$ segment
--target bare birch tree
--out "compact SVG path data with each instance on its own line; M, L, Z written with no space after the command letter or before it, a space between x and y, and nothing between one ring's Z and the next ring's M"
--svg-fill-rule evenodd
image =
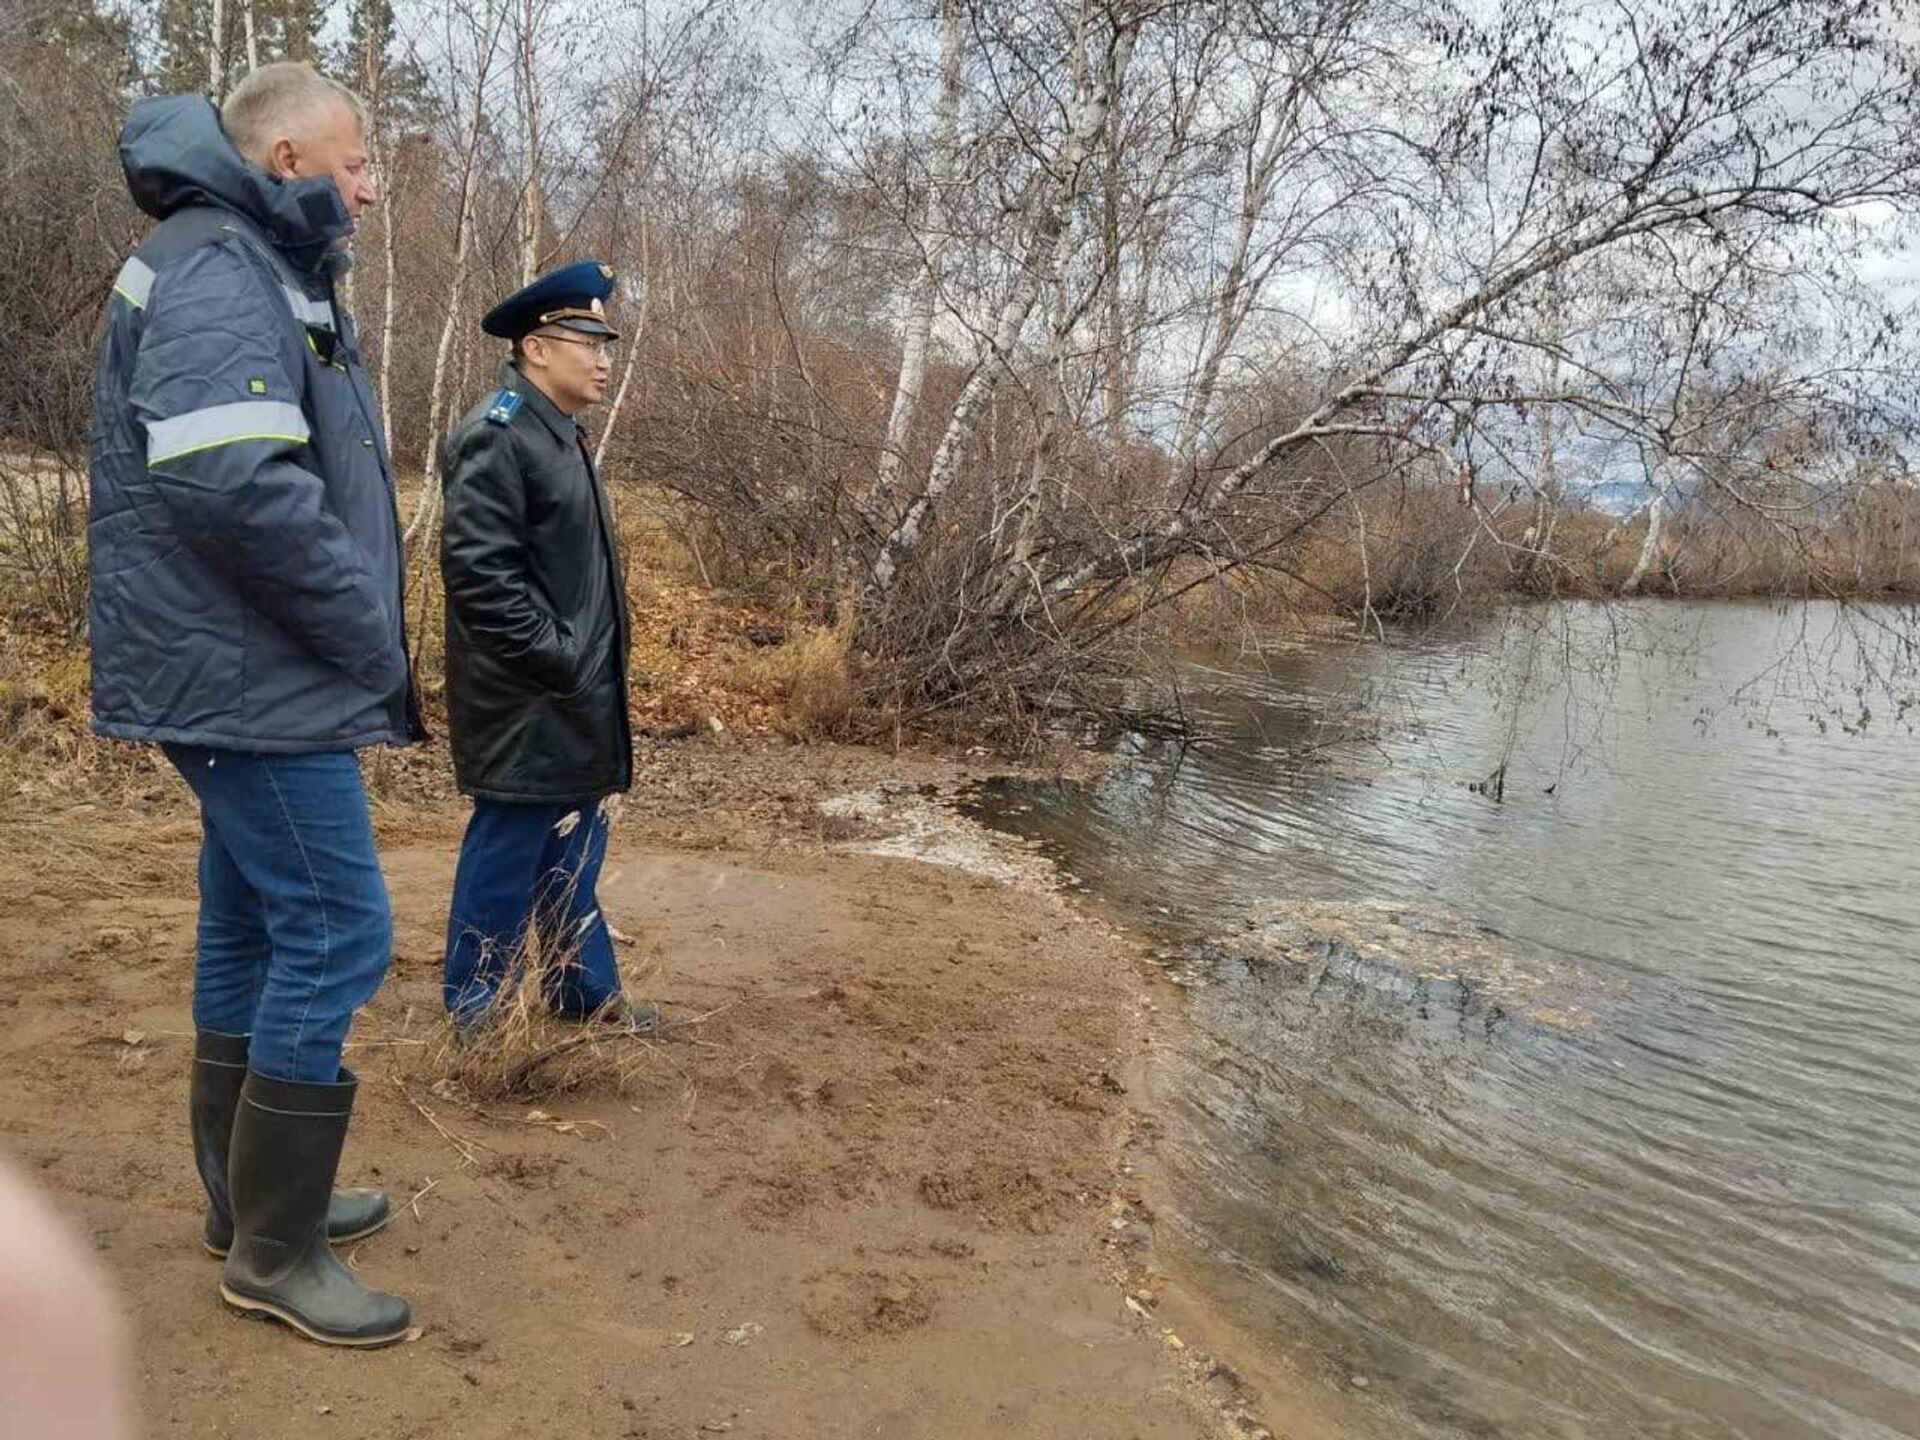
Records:
M940 60L931 161L926 180L926 195L917 236L918 261L908 293L899 368L886 434L877 467L876 488L883 512L897 486L906 460L906 446L920 407L937 298L942 285L943 259L950 237L951 222L946 213L947 197L956 181L959 162L959 121L964 81L966 25L962 0L942 0L940 15Z
M921 490L883 541L871 570L872 591L883 598L892 586L902 558L918 545L927 513L952 486L983 409L1013 361L1029 317L1062 252L1073 245L1072 222L1082 174L1101 136L1105 133L1108 112L1124 80L1142 16L1129 6L1104 9L1097 32L1086 39L1099 53L1090 63L1085 82L1076 87L1059 160L1036 186L1036 213L1020 260L991 335L951 413ZM1076 26L1076 38L1086 33Z
M461 326L481 177L480 164L489 116L489 88L504 31L511 13L509 0L479 0L475 7L458 0L445 0L440 34L449 58L449 82L441 103L455 128L451 136L457 167L453 203L452 269L447 288L429 392L425 448L430 471L446 424L449 365L456 334ZM427 485L406 530L405 539L411 546L424 525L430 527L439 502L438 486ZM457 70L452 62L457 56L467 68Z
M1190 382L1172 448L1171 485L1182 489L1191 484L1199 443L1211 419L1220 375L1271 275L1305 237L1296 216L1276 224L1270 212L1288 163L1299 164L1310 147L1309 136L1330 96L1327 92L1363 62L1366 0L1333 0L1321 7L1303 7L1299 16L1302 34L1260 26L1240 42L1253 50L1245 62L1251 98L1231 129L1240 132L1232 151L1237 195L1226 268L1207 315L1196 369Z
M227 47L227 14L224 0L212 0L209 25L207 70L209 91L217 103L224 99L228 86L229 61Z
M521 146L521 177L518 208L520 243L519 279L522 286L531 282L540 270L542 209L541 162L542 83L537 58L548 7L539 0L520 0L517 9L515 91Z

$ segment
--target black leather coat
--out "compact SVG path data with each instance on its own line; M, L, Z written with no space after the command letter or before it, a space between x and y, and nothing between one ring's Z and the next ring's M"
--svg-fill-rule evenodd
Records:
M628 789L632 778L627 692L628 622L622 572L616 556L611 512L577 425L510 365L502 373L502 389L463 418L442 452L445 510L441 562L447 597L447 683L455 773L463 794L511 802L577 802Z

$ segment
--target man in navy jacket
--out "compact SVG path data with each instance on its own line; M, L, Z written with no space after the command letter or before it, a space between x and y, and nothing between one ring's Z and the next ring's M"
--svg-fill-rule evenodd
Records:
M204 1242L226 1260L220 1290L230 1305L278 1318L324 1343L363 1346L399 1340L411 1326L407 1302L367 1290L327 1247L384 1226L390 1206L377 1191L332 1192L356 1087L340 1056L352 1015L378 988L390 958L391 918L355 752L367 744L403 744L422 736L406 647L401 548L388 455L350 322L335 291L355 217L378 198L367 168L363 115L353 95L301 64L277 64L252 72L218 111L204 98L176 95L137 102L122 132L120 155L134 201L159 223L115 278L97 372L89 522L94 726L104 736L159 743L200 800L203 836L193 1009L197 1035L190 1108L196 1159L210 1200Z

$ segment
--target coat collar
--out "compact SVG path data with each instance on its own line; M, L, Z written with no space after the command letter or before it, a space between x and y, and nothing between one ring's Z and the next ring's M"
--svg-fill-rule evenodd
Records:
M528 410L539 417L561 441L571 443L578 438L579 432L576 420L558 409L539 387L508 362L502 366L501 385L521 395Z

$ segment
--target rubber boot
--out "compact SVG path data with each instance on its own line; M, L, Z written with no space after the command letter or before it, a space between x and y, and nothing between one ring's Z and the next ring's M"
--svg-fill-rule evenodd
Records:
M335 1085L279 1081L247 1071L232 1135L228 1178L236 1235L221 1278L221 1297L240 1310L281 1320L315 1341L332 1345L366 1347L388 1344L404 1338L412 1324L410 1308L404 1299L368 1290L330 1250L324 1233L328 1206L358 1084L344 1067Z
M250 1037L203 1030L196 1032L195 1054L190 1087L190 1118L196 1164L209 1200L203 1235L204 1247L217 1258L228 1255L233 1228L228 1196L227 1173L230 1136L247 1068ZM387 1196L377 1189L336 1190L329 1205L327 1228L329 1243L340 1244L361 1239L383 1228L392 1218Z

